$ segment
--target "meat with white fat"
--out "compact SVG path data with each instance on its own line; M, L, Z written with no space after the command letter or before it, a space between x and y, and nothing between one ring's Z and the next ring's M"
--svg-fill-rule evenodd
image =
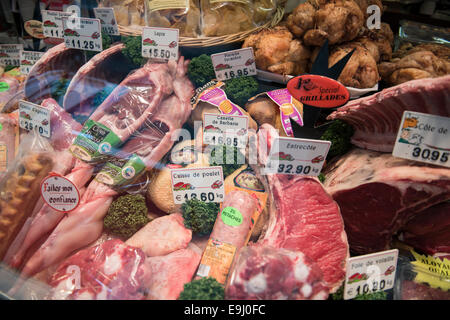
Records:
M50 296L48 298L52 300L137 300L144 299L146 294L146 289L144 286L144 277L145 273L144 268L145 256L143 252L139 249L128 246L118 239L115 239L106 241L99 245L87 248L78 252L65 260L59 265L57 270L51 276L49 283L52 288Z
M24 84L25 98L28 101L39 104L46 98L50 98L51 96L52 86L63 78L70 79L74 76L81 66L85 63L84 51L65 47L65 43L61 43L46 51L43 55L33 66L28 74Z
M107 86L115 86L122 82L128 74L131 67L126 57L121 53L125 46L124 44L120 43L111 46L111 47L95 55L79 69L72 79L68 87L64 96L63 105L64 109L74 115L81 115L85 118L88 118L94 110L93 103L94 98Z
M340 119L352 125L355 131L351 141L355 146L366 149L383 152L392 152L399 128L402 116L404 111L412 111L441 116L450 117L450 75L437 78L421 79L406 82L396 86L385 89L373 95L353 100L329 115L326 119L331 120Z
M330 164L326 168L324 186L327 191L339 205L345 224L351 250L356 253L363 254L388 249L393 235L397 233L408 221L427 208L450 199L450 169L425 164L395 157L389 154L355 148L335 162Z
M242 248L238 253L235 259L235 262L229 277L229 282L226 288L226 299L235 300L324 300L328 297L329 291L327 285L323 281L323 275L319 266L311 259L301 252L269 247L270 246L248 246Z
M322 270L324 280L331 292L335 292L341 285L345 277L347 260L349 256L349 248L343 220L338 205L326 191L317 178L295 175L267 174L266 190L270 191L272 197L269 201L269 219L266 229L257 242L259 244L301 252L315 261ZM278 135L276 129L265 123L258 132L259 157L264 159Z

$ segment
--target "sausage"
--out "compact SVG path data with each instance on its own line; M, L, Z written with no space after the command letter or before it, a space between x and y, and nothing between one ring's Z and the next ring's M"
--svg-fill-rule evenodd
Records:
M211 236L212 239L218 240L235 246L237 250L245 245L252 225L252 216L255 210L257 210L258 201L248 193L244 191L232 191L227 194L222 205L222 209L216 220Z

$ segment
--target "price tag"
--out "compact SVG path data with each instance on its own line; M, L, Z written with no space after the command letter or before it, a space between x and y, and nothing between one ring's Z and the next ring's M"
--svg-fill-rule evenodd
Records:
M96 18L100 20L102 31L104 34L113 35L120 35L118 28L117 22L114 11L114 8L94 8L94 13Z
M64 40L66 47L71 48L92 51L98 51L98 52L103 50L102 45L101 28L100 19L82 18L75 18L79 20L79 28L74 28L78 23L72 23L67 19L63 19L64 36Z
M353 299L358 295L378 292L388 290L394 286L398 255L398 249L395 249L386 251L360 256L350 258L347 263L347 268L344 289L344 300Z
M21 44L0 44L0 65L17 66L21 65L20 64L20 56L21 52L23 49L23 45Z
M20 69L21 73L25 74L29 73L33 65L41 58L44 53L42 52L30 51L26 51L22 50L21 52L20 63Z
M165 61L172 60L178 60L179 34L179 29L166 28L144 27L142 37L142 56L148 58L152 59Z
M29 131L33 130L37 127L38 132L43 136L49 138L51 134L50 121L50 110L47 109L33 103L21 100L19 102L19 127Z
M248 117L244 116L215 114L211 114L205 113L203 117L203 143L207 145L220 145L231 146L239 148L245 148L247 143L248 135Z
M181 204L188 200L195 198L205 202L223 202L224 198L224 183L222 167L220 166L215 167L171 169L172 189L175 204Z
M238 77L255 75L257 74L254 55L253 48L245 48L241 49L235 50L214 54L211 57L217 79L223 81Z
M409 111L405 111L402 118L393 151L393 156L446 167L450 167L450 118Z
M63 39L63 18L67 18L71 17L72 13L68 12L58 11L42 10L43 32L44 36L46 37Z
M290 137L277 137L274 141L270 150L267 162L263 171L267 174L295 174L313 176L318 176L320 173L332 142L326 141L294 138Z
M41 185L41 195L45 202L53 209L60 212L68 212L72 211L79 205L80 199L80 194L76 186L69 180L61 176L57 175L50 175L42 180Z

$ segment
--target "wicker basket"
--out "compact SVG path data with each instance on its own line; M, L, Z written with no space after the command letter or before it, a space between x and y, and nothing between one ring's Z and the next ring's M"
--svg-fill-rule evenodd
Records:
M272 20L263 25L256 28L245 31L238 33L228 35L212 37L180 37L179 42L180 47L209 47L230 44L242 41L249 35L254 32L258 31L262 29L272 27L278 24L282 20L284 13L284 6L279 6L276 11L272 18ZM119 25L118 27L121 35L130 36L138 36L142 35L143 26L123 26Z

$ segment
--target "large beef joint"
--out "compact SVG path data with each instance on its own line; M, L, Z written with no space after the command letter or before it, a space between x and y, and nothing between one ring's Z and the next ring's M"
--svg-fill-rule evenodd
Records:
M414 80L392 87L383 90L373 95L357 99L351 101L328 116L328 120L340 119L349 123L354 127L355 132L351 140L352 144L361 148L383 152L392 152L402 116L404 111L412 111L447 117L450 117L450 75L444 77Z
M317 263L322 270L324 280L331 292L337 291L344 279L346 270L346 261L349 256L349 249L343 220L338 205L324 189L318 179L289 175L267 175L268 185L267 189L271 191L273 199L270 209L270 216L265 233L258 241L259 244L302 252ZM276 132L272 126L265 124L259 134L259 141L260 147L264 140L264 132L269 132L267 141L270 149L271 144L276 137Z
M407 160L396 158L391 155L360 149L354 149L327 168L324 186L340 207L349 241L351 250L357 253L368 253L388 249L392 236L412 218L422 211L433 205L450 199L450 170L445 168L427 165Z

